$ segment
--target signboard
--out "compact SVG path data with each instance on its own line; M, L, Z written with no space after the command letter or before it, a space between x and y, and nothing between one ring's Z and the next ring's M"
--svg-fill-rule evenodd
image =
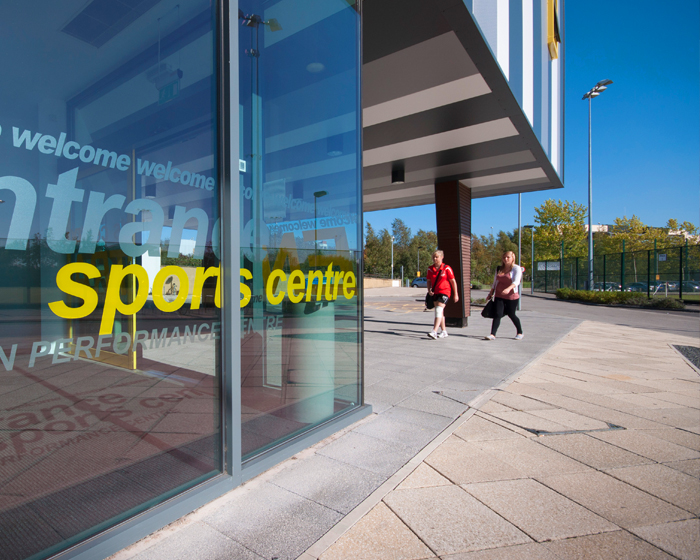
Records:
M667 260L667 254L658 254L658 259L661 263L662 262Z
M179 79L172 82L159 89L159 105L165 104L173 99L179 95L180 91L179 84L180 86Z
M537 263L537 271L560 271L560 261L541 261Z

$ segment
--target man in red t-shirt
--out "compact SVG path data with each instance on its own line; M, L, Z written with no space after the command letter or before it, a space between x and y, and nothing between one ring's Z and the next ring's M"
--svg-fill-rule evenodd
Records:
M437 250L433 255L433 266L429 267L427 273L428 293L433 297L435 314L434 326L432 331L428 335L431 339L444 338L448 336L446 329L444 314L444 309L452 293L455 303L459 301L459 297L454 274L450 266L443 264L444 255L443 251ZM438 335L438 328L442 329Z

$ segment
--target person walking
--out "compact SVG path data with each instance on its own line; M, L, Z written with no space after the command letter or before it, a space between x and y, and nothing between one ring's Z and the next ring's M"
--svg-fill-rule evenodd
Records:
M459 297L454 273L450 266L443 263L444 255L444 251L438 250L433 253L433 265L429 267L427 272L428 294L433 298L435 316L433 330L427 334L431 339L444 338L448 336L444 314L444 309L452 293L455 303L459 302ZM441 329L439 333L437 329Z
M492 321L491 334L485 337L486 340L495 340L497 331L500 325L501 319L504 315L508 316L516 327L516 340L523 339L522 326L516 313L519 296L519 287L522 277L522 268L515 264L515 255L511 250L502 254L502 264L497 268L493 283L487 299L494 296L495 316Z

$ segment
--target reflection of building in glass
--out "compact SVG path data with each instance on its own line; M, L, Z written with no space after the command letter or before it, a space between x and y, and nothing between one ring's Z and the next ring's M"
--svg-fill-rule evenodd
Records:
M537 0L503 11L502 3L389 0L364 4L364 33L360 34L360 3L354 0L240 0L236 3L204 0L40 1L0 6L0 48L7 53L0 104L0 332L0 525L3 559L48 558L76 545L79 554L95 534L103 540L91 552L101 558L154 529L144 519L157 512L162 526L315 442L325 433L349 425L371 412L363 400L361 279L362 210L437 203L440 247L467 262L471 198L561 186L561 18L555 1ZM467 305L447 309L451 321L463 325L469 312ZM470 273L449 258L468 296Z

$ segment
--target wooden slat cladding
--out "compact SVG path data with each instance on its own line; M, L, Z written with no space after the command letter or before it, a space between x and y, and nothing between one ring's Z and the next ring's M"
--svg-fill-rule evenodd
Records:
M460 302L456 303L451 299L447 305L445 314L447 325L457 327L466 327L470 312L471 278L471 190L457 181L438 183L435 187L435 196L437 225L438 247L445 252L445 263L451 266L455 274L460 296Z

